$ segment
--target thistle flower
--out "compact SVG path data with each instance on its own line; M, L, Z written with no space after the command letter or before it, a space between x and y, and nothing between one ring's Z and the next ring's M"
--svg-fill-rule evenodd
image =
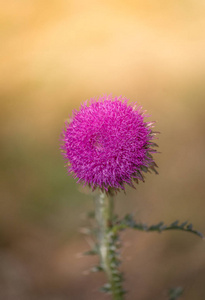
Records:
M103 191L109 192L118 191L125 188L125 183L133 187L133 181L144 180L143 172L147 172L151 170L157 173L156 166L151 154L157 151L152 148L157 145L151 141L155 138L155 134L152 130L153 126L153 122L145 122L146 115L142 108L134 103L133 105L128 105L128 99L120 97L103 96L97 100L93 99L89 102L85 102L81 107L79 111L74 111L71 120L67 122L62 136L63 144L60 146L63 151L63 155L67 163L67 168L69 173L73 173L75 178L80 179L77 181L89 185L93 190L98 187Z

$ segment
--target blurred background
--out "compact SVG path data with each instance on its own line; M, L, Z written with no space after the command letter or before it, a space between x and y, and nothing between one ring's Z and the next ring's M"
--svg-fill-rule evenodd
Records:
M96 258L82 257L81 253L89 249L90 239L85 238L79 231L86 223L86 212L93 208L92 196L88 190L83 190L67 173L59 150L60 136L65 120L87 99L107 94L124 96L142 105L151 116L150 120L157 120L157 129L161 132L158 143L161 153L154 156L159 167L159 176L147 175L146 182L138 185L136 190L127 189L126 195L121 192L116 199L116 208L119 214L134 213L137 220L150 224L162 221L169 223L177 220L193 222L195 228L205 233L205 191L204 187L205 169L205 140L204 136L205 120L204 116L205 110L205 2L201 0L176 0L135 1L107 0L101 1L49 0L0 0L0 24L1 34L0 61L1 124L0 129L1 143L0 254L0 300L59 300L108 299L97 290L105 281L103 274L88 274L89 269L96 263ZM168 288L182 285L185 289L182 299L205 300L205 242L192 234L180 232L150 233L133 232L128 230L121 235L124 243L122 269L126 275L125 288L129 290L126 300L166 300Z

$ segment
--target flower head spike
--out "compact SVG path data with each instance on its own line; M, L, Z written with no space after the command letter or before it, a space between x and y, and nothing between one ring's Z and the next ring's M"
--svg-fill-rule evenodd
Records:
M111 96L105 96L96 100L92 99L89 103L84 103L81 107L79 111L74 111L70 122L66 124L63 134L63 143L61 147L67 163L67 168L69 173L73 173L75 177L79 179L78 182L82 182L89 185L92 189L99 187L102 191L111 192L123 189L125 184L133 186L133 181L144 180L143 172L147 172L151 170L157 173L156 166L151 154L157 151L152 148L157 144L152 142L156 135L152 132L153 122L145 122L146 116L142 108L134 104L128 106L127 99L119 97L112 98Z

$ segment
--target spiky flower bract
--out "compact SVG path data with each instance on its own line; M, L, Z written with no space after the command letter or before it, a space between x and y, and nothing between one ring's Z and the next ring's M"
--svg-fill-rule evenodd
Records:
M157 151L152 148L157 145L152 141L156 134L152 132L153 122L145 122L145 118L147 117L141 107L137 106L136 103L129 105L127 98L118 97L104 96L97 100L92 98L90 102L85 102L81 107L79 111L74 111L70 121L66 122L66 126L63 132L63 143L61 147L64 156L67 162L67 168L69 173L73 173L75 177L79 179L78 181L88 185L93 189L99 187L103 192L116 191L124 188L125 184L133 186L133 180L138 183L138 179L144 181L144 177L142 173L151 170L157 173L155 169L156 165L151 154Z

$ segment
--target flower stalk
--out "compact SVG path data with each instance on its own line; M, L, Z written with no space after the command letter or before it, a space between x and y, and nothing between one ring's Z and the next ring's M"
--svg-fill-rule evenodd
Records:
M113 197L102 192L95 198L96 210L96 219L98 226L97 236L100 258L100 262L102 270L107 274L108 283L102 289L102 290L111 294L113 300L123 300L125 292L122 287L122 279L123 281L122 275L119 270L118 267L120 263L119 258L119 254L117 251L119 244L118 235L112 231L114 214L113 213L114 205L113 201Z

